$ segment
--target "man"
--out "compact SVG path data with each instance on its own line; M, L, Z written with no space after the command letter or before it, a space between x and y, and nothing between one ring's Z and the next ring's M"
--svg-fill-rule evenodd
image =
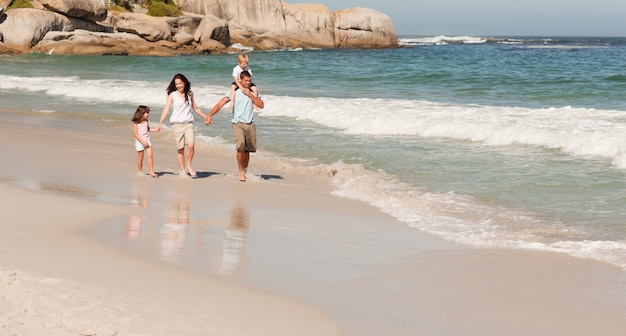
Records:
M246 182L246 173L248 166L251 152L256 152L256 128L253 121L254 107L264 108L264 102L250 90L252 81L251 74L247 71L243 71L240 75L240 81L242 88L235 91L234 102L232 113L233 117L231 121L235 139L237 154L237 158L239 173L239 181ZM230 101L230 92L228 92L213 108L207 116L205 120L206 125L212 124L212 116L220 111L223 106Z

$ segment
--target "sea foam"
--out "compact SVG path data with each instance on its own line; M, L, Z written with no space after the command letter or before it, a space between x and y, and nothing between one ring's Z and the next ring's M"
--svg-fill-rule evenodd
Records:
M443 138L474 142L490 146L524 145L561 150L566 153L582 158L602 158L614 163L620 168L625 168L626 140L626 122L621 111L565 107L536 109L501 106L463 105L407 100L311 98L271 97L271 103L260 113L264 116L279 116L311 121L329 127L341 130L346 134L388 136L418 136L424 138Z
M584 236L584 232L564 225L558 221L548 222L530 212L486 205L473 197L452 192L437 193L401 182L382 172L373 172L356 165L351 165L337 162L325 167L329 171L336 188L332 193L338 196L362 201L372 205L391 215L407 225L424 232L461 244L480 247L534 250L563 253L576 257L603 261L626 269L626 241L609 241L584 239L578 240L563 240L565 234L570 237Z
M621 111L570 107L530 108L506 106L465 105L414 100L361 98L313 98L265 95L266 107L257 113L264 117L285 117L312 122L353 135L386 136L415 136L425 138L439 138L473 142L489 146L499 146L520 145L561 150L565 153L581 158L605 159L621 169L626 169L626 119ZM36 92L62 99L130 105L148 105L157 110L166 104L165 84L159 82L105 79L93 80L76 77L20 77L0 75L0 89L5 90ZM196 85L192 88L199 107L207 111L226 94L227 88L217 85ZM118 113L128 113L126 108ZM116 113L108 110L101 113Z

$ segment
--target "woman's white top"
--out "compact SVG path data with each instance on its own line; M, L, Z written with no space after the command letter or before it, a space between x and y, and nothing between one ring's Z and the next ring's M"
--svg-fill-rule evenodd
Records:
M174 124L179 123L186 123L193 122L194 118L192 112L191 92L188 95L188 99L186 102L183 94L182 97L176 90L169 95L172 95L172 113L170 117L170 123Z

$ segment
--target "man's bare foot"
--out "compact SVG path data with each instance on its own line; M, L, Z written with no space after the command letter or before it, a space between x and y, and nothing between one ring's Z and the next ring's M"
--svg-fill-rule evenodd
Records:
M246 177L244 172L242 172L244 171L240 172L239 177L239 181L244 182L246 181Z
M193 169L189 168L188 169L189 174L192 178L196 178L197 176L196 172Z

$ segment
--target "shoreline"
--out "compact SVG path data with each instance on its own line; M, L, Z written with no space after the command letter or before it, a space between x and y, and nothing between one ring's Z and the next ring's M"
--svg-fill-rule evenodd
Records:
M193 167L202 175L199 179L182 179L169 174L176 170L175 155L168 133L151 134L155 148L155 170L164 174L157 179L134 176L135 155L130 131L101 121L22 111L0 111L3 155L7 158L0 177L3 209L0 230L0 286L6 294L0 301L0 327L19 335L39 334L52 325L70 334L120 335L203 334L214 332L236 335L301 335L458 334L469 335L588 334L619 335L626 325L626 298L619 294L626 283L625 271L607 264L548 252L473 249L453 244L410 228L365 203L331 195L332 187L328 177L281 170L280 165L252 156L251 170L266 179L254 178L243 184L236 180L234 155L198 148ZM244 209L246 270L235 276L219 276L216 264L236 209ZM186 219L189 223L179 257L191 260L188 264L163 259L163 226ZM140 216L149 224L133 232L128 225L131 217ZM201 232L207 232L208 260L199 256ZM129 245L137 243L150 254L135 253ZM173 221L170 214L181 207L186 210ZM210 265L204 270L194 264Z
M102 122L95 120L66 120L55 115L26 112L13 113L1 111L4 145L1 152L9 159L4 166L0 186L3 208L2 214L0 266L3 297L0 301L0 330L20 335L35 335L54 331L71 335L169 335L173 334L200 335L211 333L234 335L266 334L277 335L310 334L337 334L338 327L323 313L297 300L276 296L263 291L187 271L153 260L137 257L101 243L88 233L89 228L106 219L141 213L133 204L134 162L136 158L132 145L132 132L128 138L118 130L102 127ZM146 176L144 180L171 186L179 182L200 182L192 179L184 181L168 176L152 181ZM156 206L159 198L166 198L169 189L152 194ZM171 150L171 164L175 163L175 151ZM12 148L17 138L19 151Z

